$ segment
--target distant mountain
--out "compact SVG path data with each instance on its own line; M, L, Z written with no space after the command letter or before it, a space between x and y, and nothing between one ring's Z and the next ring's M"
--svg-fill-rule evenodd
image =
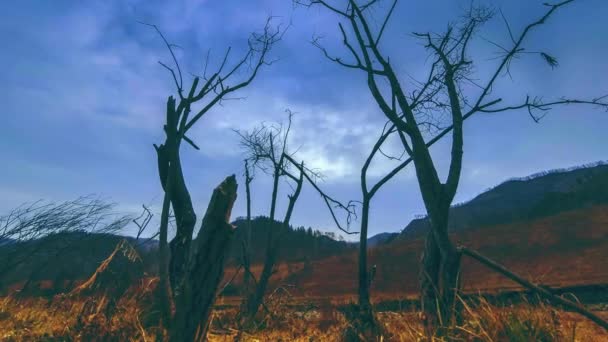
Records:
M393 233L383 232L385 233L380 233L368 238L367 242L367 246L371 248L391 242L393 239L399 235L399 233Z
M486 191L467 202L453 206L450 212L449 231L460 231L485 226L518 222L555 215L561 212L588 207L601 204L608 204L608 165L602 161L594 164L567 169L561 169L535 174L527 177L510 179L493 188ZM425 217L412 220L405 228L399 238L419 237L425 234L429 228L429 220Z

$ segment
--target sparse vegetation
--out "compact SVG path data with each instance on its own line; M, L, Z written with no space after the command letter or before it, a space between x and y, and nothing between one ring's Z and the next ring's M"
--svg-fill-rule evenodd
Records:
M150 325L146 306L152 289L144 287L145 279L137 290L133 289L130 293L119 301L116 312L112 317L106 317L102 314L93 314L87 317L80 316L86 304L84 300L58 296L50 301L38 298L18 299L7 297L0 300L0 341L13 341L36 340L98 341L117 340L144 341L162 341L162 331L158 326ZM527 303L508 306L496 306L483 300L465 305L463 324L453 327L450 333L455 340L488 342L501 341L600 341L606 335L597 327L577 316L540 303L531 304ZM294 299L277 296L267 303L268 312L261 315L263 324L256 330L245 332L239 331L233 318L239 307L223 307L215 310L211 322L209 341L233 341L238 334L243 341L343 341L346 329L350 323L344 316L344 303L325 301L314 303L302 298L298 299L298 308L293 307ZM424 329L419 313L408 311L377 311L377 318L387 334L384 341L426 341ZM440 337L432 341L443 341Z

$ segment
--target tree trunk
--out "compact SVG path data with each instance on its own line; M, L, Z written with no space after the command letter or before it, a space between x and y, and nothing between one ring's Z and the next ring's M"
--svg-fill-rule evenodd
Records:
M246 309L247 311L245 319L248 320L244 323L248 324L252 322L263 301L270 278L275 264L279 246L276 242L278 238L271 239L267 247L267 251L264 266L256 287L247 300L246 305Z
M160 316L160 320L159 325L161 329L157 332L156 339L163 340L164 332L170 328L172 315L172 306L173 302L168 268L169 258L167 238L168 232L168 221L170 206L170 202L168 190L170 186L166 186L167 174L163 174L163 170L168 172L168 162L167 164L161 163L163 152L161 148L157 148L159 167L159 172L162 187L165 192L163 202L159 232L159 258L158 266L159 282L156 291L158 298L158 308ZM162 169L165 165L167 169Z
M244 296L247 296L251 288L250 283L251 279L250 278L250 263L252 243L252 236L251 213L251 197L250 184L252 180L250 176L248 163L246 159L245 164L245 175L246 197L246 209L247 213L246 222L246 231L245 244L243 250L243 265L245 270L244 275L243 282L243 286Z
M170 194L171 201L175 218L176 234L169 244L171 256L169 266L169 275L172 288L173 291L179 291L180 283L186 275L192 240L193 231L196 224L196 217L189 192L186 186L181 165L181 159L178 151L175 151L175 156L170 167L174 170L173 188Z
M175 294L176 311L171 329L170 341L195 341L204 340L208 329L208 320L224 270L224 257L229 248L234 229L229 223L231 212L236 196L237 185L234 174L224 180L214 191L202 223L200 232L195 242L197 246L196 251L188 266L188 272L184 275L183 290Z
M365 198L363 200L361 222L359 253L359 284L358 289L359 301L359 305L362 310L370 307L369 283L368 278L367 255L367 236L369 212L369 199Z
M421 300L422 310L425 315L425 325L427 333L443 335L446 329L450 327L459 320L459 306L456 296L460 286L459 278L460 272L460 254L450 240L447 231L447 214L443 217L436 220L431 219L431 229L427 235L422 262L421 281Z
M273 187L271 201L269 222L271 226L268 229L266 252L264 266L261 274L258 280L256 288L251 292L246 301L246 309L245 324L247 325L252 322L263 300L264 295L275 264L278 246L278 234L272 225L274 225L277 199L280 174L281 168L275 165L273 176Z
M277 258L280 246L279 242L281 238L282 233L289 229L290 220L296 203L302 188L304 172L304 164L302 163L300 167L300 174L295 191L292 195L289 195L289 202L287 210L281 226L283 231L274 232L272 227L269 227L268 243L266 247L266 256L263 270L255 290L247 300L246 303L247 316L244 318L250 322L244 322L247 324L252 322L263 300ZM279 169L277 168L275 172L271 209L270 223L274 225L274 218L276 203L276 199L278 187Z

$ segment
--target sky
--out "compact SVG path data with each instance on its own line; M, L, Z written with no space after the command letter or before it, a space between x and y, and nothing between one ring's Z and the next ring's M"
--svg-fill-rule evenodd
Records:
M170 75L157 61L171 63L170 54L154 30L137 22L156 24L175 48L187 84L193 80L189 75L202 73L206 54L210 50L210 66L217 66L228 46L234 61L243 53L250 33L262 29L268 17L288 30L270 54L276 62L264 68L250 86L234 95L242 99L227 101L211 110L195 127L190 136L202 150L182 146L184 172L199 218L203 215L213 188L230 174L238 175L239 191L232 217L245 216L242 152L236 130L247 131L264 122L286 122L286 108L296 112L289 143L297 158L325 175L319 186L340 201L360 200L359 171L386 120L367 89L365 74L331 63L311 42L314 37L322 37L321 43L335 56L349 56L341 42L336 16L320 8L295 8L290 0L223 1L195 0L20 1L0 3L0 66L0 154L3 160L0 170L0 214L23 203L38 200L61 201L92 193L117 204L116 211L137 214L145 203L158 212L162 199L153 144L164 141L162 128L166 98L176 92ZM463 171L455 202L465 201L508 178L608 159L608 113L592 106L555 107L539 124L532 121L526 111L474 115L465 124ZM512 63L511 76L501 77L492 94L508 103L520 103L527 94L549 100L565 96L589 99L608 93L608 24L608 2L601 0L576 1L555 14L525 42L526 51L544 51L556 57L560 65L552 70L537 54L526 54ZM462 14L471 1L425 0L401 0L387 27L381 47L406 85L411 77L422 80L429 68L428 52L411 32L441 32ZM424 210L414 171L409 167L384 186L372 201L369 234L399 231ZM468 54L475 62L475 77L483 83L497 63L497 48L487 41L508 44L508 32L500 15L481 29ZM311 187L305 185L291 224L339 233L322 201ZM546 11L542 1L518 0L477 1L503 12L515 34ZM252 185L253 215L268 215L271 185L269 177L258 171ZM440 175L445 176L449 162L449 139L431 149ZM378 157L370 170L369 182L375 182L395 165L393 161ZM279 215L286 209L289 185L281 182ZM376 24L386 11L386 0L371 12ZM398 143L390 140L384 151L399 154Z

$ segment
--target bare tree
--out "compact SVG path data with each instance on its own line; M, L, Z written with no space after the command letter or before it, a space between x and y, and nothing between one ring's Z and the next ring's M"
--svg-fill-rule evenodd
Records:
M286 158L288 146L288 141L292 120L292 113L288 111L289 118L287 127L262 125L251 132L245 133L236 132L241 136L241 143L247 154L247 163L272 175L273 183L269 216L271 224L275 222L279 182L282 177L286 177L295 183L295 190L288 197L288 207L281 225L284 230L288 229L293 210L300 194L303 182L303 170L296 176L290 172ZM243 318L247 321L251 322L261 305L274 269L280 245L280 233L269 227L266 246L266 250L263 270L257 282L256 288L248 294L243 306ZM250 212L248 207L248 217L250 217ZM246 176L250 172L246 171Z
M391 135L396 132L395 126L391 125L388 129L386 124L384 129L368 155L360 171L361 201L359 253L358 256L358 299L359 309L358 316L360 328L364 334L369 332L373 335L381 334L380 328L373 314L370 299L371 271L368 271L367 254L367 243L371 201L383 185L384 185L402 170L406 166L411 162L411 158L401 162L374 184L370 187L368 183L368 171L375 157L379 152L382 153L381 147Z
M242 265L244 269L243 284L244 282L244 296L248 295L250 290L251 274L251 259L252 237L251 212L251 192L250 185L253 180L253 176L250 171L249 161L246 159L244 162L245 173L244 171L246 194L246 232L242 246Z
M284 126L278 125L270 126L263 124L250 132L242 133L237 131L241 138L241 144L247 154L248 165L251 165L272 176L273 182L269 216L271 222L275 222L279 184L282 178L287 179L293 190L292 194L288 195L288 204L284 219L281 223L282 231L286 231L289 227L291 216L305 180L309 183L322 198L327 206L337 227L350 234L355 233L348 230L348 226L355 213L354 204L351 202L344 204L325 193L317 184L317 178L322 177L320 173L305 166L304 161L297 162L294 158L294 154L289 152L288 145L288 140L294 113L288 110L288 124ZM277 258L280 245L281 235L273 229L269 229L267 240L264 266L257 283L255 291L251 292L244 302L243 315L246 324L251 323L263 301ZM342 212L346 215L346 227L341 223L339 217Z
M173 59L174 68L160 62L171 74L177 90L178 99L172 96L168 97L164 130L166 137L164 144L156 146L160 182L165 193L161 215L160 230L160 297L164 323L169 324L171 341L188 341L205 338L208 316L223 269L222 259L228 237L225 232L236 193L236 182L234 177L227 178L215 191L197 239L198 248L191 252L196 218L183 173L180 154L182 140L196 149L200 149L188 136L189 130L216 105L228 99L230 95L250 84L263 66L271 64L268 55L272 48L281 38L284 31L279 27L273 28L269 17L262 32L252 34L249 39L247 53L234 63L229 62L230 48L213 74L207 76L208 58L202 75L194 78L187 95L184 91L182 72L171 45L156 26L147 24L157 31L165 43ZM175 215L176 235L167 246L169 215L171 207ZM171 319L171 308L174 304L175 313ZM213 198L221 202L213 203ZM201 79L205 82L199 87Z
M450 25L443 34L414 33L429 51L432 59L427 78L412 85L412 90L408 92L407 85L399 79L391 60L381 52L381 41L390 18L395 11L397 0L391 2L387 12L375 30L371 24L370 8L380 1L374 0L361 4L354 0L347 0L343 9L324 0L295 1L306 6L317 5L335 14L340 18L339 28L350 60L333 56L316 39L314 43L328 59L344 67L365 72L369 90L384 115L394 127L408 156L414 163L419 186L432 227L426 240L421 281L421 300L429 328L448 326L454 321L455 295L458 288L460 255L449 238L447 230L450 206L457 190L462 167L463 121L476 113L491 113L522 109L526 109L534 121L538 122L547 111L556 105L585 104L607 107L604 97L582 100L562 97L553 101L545 101L540 98L527 96L523 102L500 107L501 98L490 96L497 80L508 73L514 58L527 54L540 56L552 67L558 66L556 59L545 52L534 52L523 48L523 43L530 32L539 27L558 10L575 0L564 1L554 4L546 4L548 10L542 17L526 26L519 35L515 35L507 23L511 40L509 48L497 45L501 50L501 55L495 68L483 84L473 80L473 60L469 57L468 46L480 26L492 18L493 10L472 6L459 25ZM451 132L452 136L451 157L447 180L441 181L429 149L431 144ZM435 126L436 118L449 116L449 125L443 130ZM473 96L465 96L463 89L471 83L479 89ZM426 137L433 126L439 133L427 142ZM343 21L348 25L348 31L344 28Z

